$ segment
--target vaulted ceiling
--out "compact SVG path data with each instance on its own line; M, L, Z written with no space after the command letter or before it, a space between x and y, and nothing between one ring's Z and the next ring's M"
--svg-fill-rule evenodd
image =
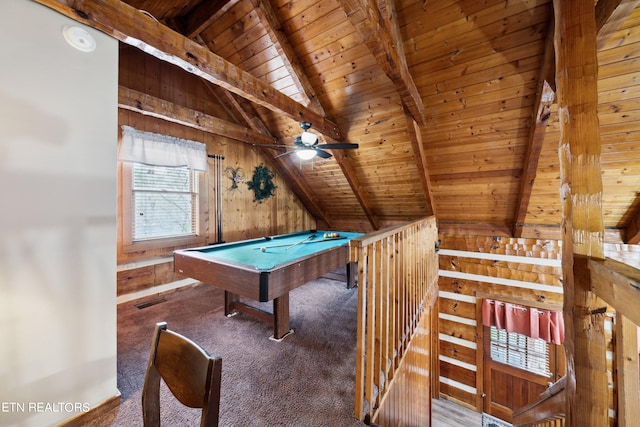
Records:
M313 216L329 226L347 229L375 229L435 213L440 230L514 236L560 238L561 209L558 146L560 138L555 91L553 3L548 0L206 0L105 0L99 1L35 0L119 39L122 43L176 65L208 82L212 93L226 105L234 120L209 117L208 130L261 149ZM640 36L640 1L602 0L595 5L598 32L599 112L602 148L603 210L605 228L625 242L640 242ZM283 151L274 144L290 144L301 132L299 121L311 122L322 143L349 142L360 145L357 150L333 150L331 158L301 162L294 156L274 157ZM172 120L198 126L197 111L172 104L168 110L165 101L121 85L119 106L165 115Z

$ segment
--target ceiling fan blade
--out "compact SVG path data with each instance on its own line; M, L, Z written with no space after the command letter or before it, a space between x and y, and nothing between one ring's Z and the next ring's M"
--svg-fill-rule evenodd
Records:
M331 157L333 156L329 153L325 151L318 149L316 149L317 155L319 157L326 159Z
M337 143L333 144L320 144L315 147L316 148L331 149L354 149L359 148L359 145L355 143Z
M276 144L255 144L255 143L251 146L258 147L279 148L290 148L294 147L292 145Z
M275 156L274 155L274 159L288 155L295 153L297 151L289 151L282 153Z

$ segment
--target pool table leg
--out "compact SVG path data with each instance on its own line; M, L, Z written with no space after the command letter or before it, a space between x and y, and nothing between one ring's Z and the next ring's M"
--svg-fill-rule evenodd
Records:
M287 293L273 300L273 314L274 332L273 339L279 341L283 339L291 333L293 333L293 329L290 329L289 314L289 294Z
M224 293L225 298L224 299L224 308L225 316L229 317L234 316L240 313L236 306L236 303L239 302L239 295L226 291Z
M242 312L264 321L273 324L274 332L270 338L276 341L280 341L294 332L290 329L289 316L289 293L285 294L273 300L273 313L268 312L241 302L239 295L233 293L225 290L225 316L230 317L238 314Z
M346 264L347 285L347 289L349 289L357 287L357 268L358 266L356 262L350 262Z

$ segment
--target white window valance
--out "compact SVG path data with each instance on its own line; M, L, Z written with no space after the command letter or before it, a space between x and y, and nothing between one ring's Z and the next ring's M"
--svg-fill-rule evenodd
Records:
M159 134L139 131L129 126L122 126L122 140L118 154L119 160L142 163L150 165L176 167L187 167L194 170L207 171L207 156L205 144L196 141L186 140Z

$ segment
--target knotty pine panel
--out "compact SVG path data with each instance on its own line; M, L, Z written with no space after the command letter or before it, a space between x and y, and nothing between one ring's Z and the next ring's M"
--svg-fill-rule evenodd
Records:
M462 15L456 19L446 23L441 22L441 17L437 15L438 22L432 23L434 31L425 31L425 28L415 28L415 32L410 26L402 28L408 34L404 40L412 40L415 44L415 50L424 54L427 60L433 57L449 55L453 52L467 50L463 48L473 46L482 40L493 40L543 22L548 22L550 9L548 4L538 8L528 9L528 5L520 4L521 5L511 4L506 8L503 2L493 0L491 5L484 1L482 7L477 2L475 6L461 7ZM532 32L520 34L521 44L529 43L536 32ZM424 16L427 22L430 15L416 12ZM416 21L407 16L408 21Z
M449 2L417 2L406 0L400 0L397 7L399 16L403 22L409 22L411 23L403 27L406 35L403 39L406 40L434 30L454 24L459 21L467 19L487 6L491 6L503 3L502 0L487 0L481 3L473 0L463 0L455 3ZM425 19L417 20L411 20L410 17L424 15Z
M500 79L500 85L494 85L485 82L481 82L466 86L464 90L456 91L439 91L437 86L432 89L427 89L424 96L425 102L435 106L442 104L453 102L458 104L462 104L465 98L489 96L494 99L498 96L502 96L502 91L506 90L505 94L508 95L519 90L527 94L537 86L537 80L538 72L533 70L521 72L519 75L509 75L505 76Z
M180 68L159 60L152 56L143 53L138 49L124 45L120 50L119 71L119 85L142 92L167 101L229 121L233 121L226 108L221 105L209 88L210 83L194 75L185 72ZM176 125L158 123L159 130Z
M154 265L154 269L155 283L160 284L169 283L184 278L174 272L174 266L172 261L170 262L166 262Z
M441 248L451 249L464 251L492 253L504 255L527 256L536 258L557 259L561 259L561 242L556 240L538 239L523 239L504 237L482 236L470 236L447 234L439 234Z
M561 271L559 267L546 266L527 264L520 264L516 262L497 261L441 255L439 257L441 269L506 279L543 284L561 287Z
M440 361L439 366L440 372L440 376L450 379L467 386L475 388L476 386L476 372L454 365L444 361Z
M438 284L441 290L466 295L475 296L477 291L481 291L493 294L497 296L504 296L522 300L524 305L528 302L533 303L544 303L560 307L562 306L563 300L562 294L552 293L536 290L532 290L510 286L498 285L482 282L440 276Z
M487 57L483 57L464 63L460 63L438 71L430 71L425 75L426 70L431 70L431 63L420 64L416 66L417 75L420 76L419 84L423 85L434 84L444 90L453 90L470 86L489 80L496 79L510 75L515 75L519 72L533 71L535 61L540 61L541 49L536 43L520 47L516 47L506 50L500 53L510 56L510 63L505 64L505 58L501 55L497 55L493 52ZM525 80L512 78L511 82L521 84ZM457 94L466 95L465 91L457 90ZM501 89L509 86L500 86ZM448 78L454 80L448 82Z
M352 46L351 42L356 43L357 40L362 41L354 27L348 22L344 20L344 10L340 7L330 10L325 9L328 2L319 2L324 5L318 5L318 14L315 19L309 20L307 12L316 10L312 7L299 15L282 23L282 27L287 34L291 45L298 50L309 52L313 52L336 43L341 43L344 39L345 45L339 44L334 52ZM324 11L319 10L324 7ZM331 6L337 6L336 3Z
M477 398L476 394L474 394L451 385L443 382L440 382L440 392L441 396L446 396L447 399L461 402L471 406L471 407L475 407Z
M184 277L174 272L173 261L169 261L156 264L123 270L117 272L117 296L133 293L183 279Z
M444 313L447 314L475 320L476 314L476 304L445 298L439 298L440 309L440 313Z
M522 36L529 36L530 32L543 33L547 27L544 23L536 23L533 27L520 30L509 35L505 35L492 40L479 39L472 49L467 49L451 54L445 53L439 56L433 55L428 59L418 55L412 47L420 47L411 40L404 43L412 48L408 53L408 59L415 64L414 68L418 74L429 71L434 73L438 79L442 79L442 71L452 68L453 74L458 75L465 74L462 70L463 64L468 64L473 68L469 71L482 69L481 64L486 63L486 68L498 66L505 61L502 55L495 55L498 46L501 53L513 60L517 58L526 58L532 56L540 55L541 51L538 43L523 44ZM544 36L535 38L537 39L544 38Z
M130 270L120 271L117 272L117 295L120 296L126 294L131 293L152 287L154 284L154 270L153 266L147 266Z
M472 342L476 342L476 326L473 326L451 321L447 319L439 318L439 333L452 337L466 340Z
M439 341L439 355L447 357L475 366L477 357L476 350L463 346L453 343L445 341ZM441 303L444 299L440 299Z

